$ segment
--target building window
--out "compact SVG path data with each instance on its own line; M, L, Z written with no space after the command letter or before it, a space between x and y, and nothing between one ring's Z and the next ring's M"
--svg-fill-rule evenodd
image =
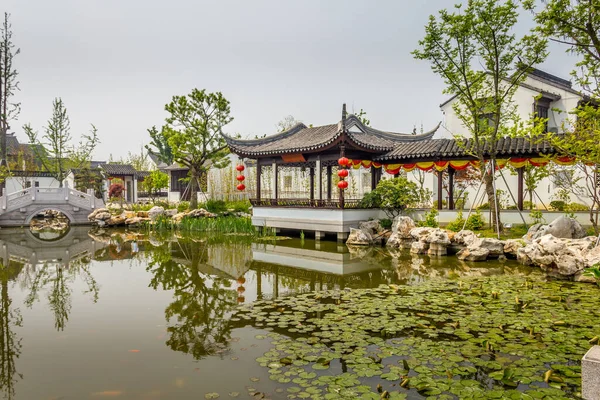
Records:
M536 117L543 119L543 123L544 127L543 132L544 133L548 132L548 123L550 104L550 99L542 98L537 101L534 106Z
M39 181L35 181L34 184L35 187L40 187L40 182Z
M30 181L26 181L25 184L25 188L29 188L31 187L31 183Z
M188 170L172 170L170 176L171 174L171 179L170 186L172 192L182 192L187 186L189 182L181 182L188 177Z

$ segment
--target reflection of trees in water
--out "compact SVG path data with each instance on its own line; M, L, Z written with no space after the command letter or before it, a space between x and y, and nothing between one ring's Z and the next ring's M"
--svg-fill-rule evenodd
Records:
M172 350L192 354L196 360L225 348L231 334L231 327L226 319L228 314L236 304L236 292L228 287L231 283L229 279L202 272L212 267L207 264L207 244L182 239L155 248L152 254L152 260L146 269L154 275L149 285L155 289L174 290L174 298L164 311L168 326L167 330L170 336L166 343Z
M15 396L15 385L18 380L24 377L16 371L15 360L21 355L21 338L18 338L13 328L22 326L22 317L18 308L12 308L12 302L8 292L8 281L11 270L10 266L6 267L0 264L0 394L2 394L4 399L13 399Z
M25 300L25 305L31 308L38 299L38 295L40 291L45 289L48 291L47 300L50 308L54 314L55 320L55 327L59 332L65 329L71 309L71 300L72 290L70 286L78 277L84 281L88 289L83 294L90 293L95 304L97 302L99 294L99 286L90 272L89 268L90 266L88 257L74 262L72 262L65 266L58 263L46 263L42 265L38 265L32 270L33 277L29 276L29 293Z

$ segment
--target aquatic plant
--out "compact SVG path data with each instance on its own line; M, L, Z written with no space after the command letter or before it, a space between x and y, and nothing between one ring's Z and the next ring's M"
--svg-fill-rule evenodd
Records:
M593 277L595 280L598 286L600 286L600 263L598 263L593 266L594 267L588 268L587 267L584 271L584 275L586 276Z
M598 300L596 290L588 286L562 282L533 281L512 275L487 278L475 278L458 281L432 281L416 286L385 285L378 288L313 293L241 306L231 321L240 325L252 324L256 328L270 330L271 348L256 360L285 391L297 398L405 398L409 394L442 399L458 398L563 399L580 396L581 374L580 360L591 344L598 340L600 309L591 306Z
M197 218L185 217L178 223L173 222L172 218L167 216L159 216L151 223L145 223L143 226L145 230L150 231L176 230L186 232L201 232L224 233L241 233L254 235L256 231L250 218L231 216L225 216L213 218Z

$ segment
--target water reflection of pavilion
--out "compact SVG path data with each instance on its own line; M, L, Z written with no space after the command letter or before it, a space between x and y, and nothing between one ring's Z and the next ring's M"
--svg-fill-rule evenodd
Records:
M86 257L93 258L96 252L106 247L108 245L94 240L88 236L89 227L71 227L66 233L51 240L45 240L40 238L34 234L28 229L16 230L13 229L0 231L0 256L3 265L9 265L10 261L25 264L35 265L47 262L58 263L63 265L67 265L72 262L80 260Z

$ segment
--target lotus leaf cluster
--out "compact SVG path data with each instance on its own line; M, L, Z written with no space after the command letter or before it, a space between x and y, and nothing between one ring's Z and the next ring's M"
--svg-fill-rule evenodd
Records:
M600 310L597 306L598 290L595 286L556 281L533 280L513 275L457 280L436 280L413 286L384 285L374 289L349 289L306 294L241 306L230 320L237 326L250 325L271 332L256 338L271 340L271 348L255 361L267 369L278 393L284 391L288 398L330 399L345 398L390 398L483 399L487 398L520 399L566 399L580 396L581 374L580 359L600 335Z

